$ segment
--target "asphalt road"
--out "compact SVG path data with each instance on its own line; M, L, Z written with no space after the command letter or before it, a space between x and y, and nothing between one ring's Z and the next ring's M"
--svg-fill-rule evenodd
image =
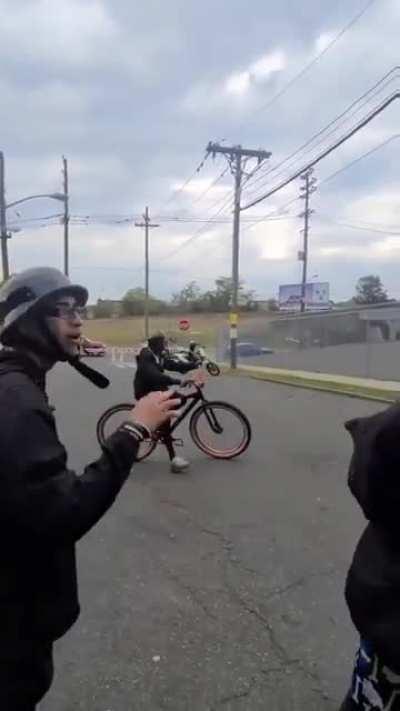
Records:
M56 647L57 677L40 711L320 711L336 711L347 687L356 640L343 600L344 579L354 547L364 523L346 488L346 469L351 446L341 424L347 418L379 409L370 403L244 379L222 378L210 381L208 394L238 404L250 417L255 432L252 447L242 459L229 463L210 461L189 442L186 451L193 463L189 476L170 475L164 452L157 453L147 462L136 467L113 508L79 545L79 567L82 614L76 626ZM70 465L80 470L99 453L93 433L97 417L106 406L129 397L132 370L100 364L112 377L111 391L96 391L66 366L60 367L50 377L51 400L56 406L60 434L70 453Z

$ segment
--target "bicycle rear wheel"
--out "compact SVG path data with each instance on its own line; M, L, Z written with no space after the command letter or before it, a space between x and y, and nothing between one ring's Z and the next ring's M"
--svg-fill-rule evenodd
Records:
M243 453L248 447L251 441L252 434L249 420L239 409L232 405L224 402L206 402L193 413L189 426L190 433L194 443L204 452L215 459L232 459Z
M97 438L100 445L103 446L108 437L116 431L122 424L130 419L129 415L134 407L134 404L122 403L109 408L101 416L98 421L96 429ZM138 453L136 457L136 461L142 461L152 453L157 444L156 440L152 439L140 443Z

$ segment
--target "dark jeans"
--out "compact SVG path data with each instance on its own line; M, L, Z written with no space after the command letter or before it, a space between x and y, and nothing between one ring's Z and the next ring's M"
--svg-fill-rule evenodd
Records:
M7 650L0 652L0 711L34 711L37 705L50 688L53 678L53 651L51 643L37 642L25 643L18 653L14 654L7 653Z
M355 705L350 695L348 695L340 708L340 711L355 711L357 707Z
M171 426L169 422L163 424L159 429L160 433L162 433L163 440L167 450L170 461L172 461L175 457L175 451L173 443L173 439L171 433Z
M339 711L374 711L378 709L386 709L392 711L400 711L400 675L387 667L382 659L376 652L373 644L366 640L361 640L360 647L357 652L350 691Z

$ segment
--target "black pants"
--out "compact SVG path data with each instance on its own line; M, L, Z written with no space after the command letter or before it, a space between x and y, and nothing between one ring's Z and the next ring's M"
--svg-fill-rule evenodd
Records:
M340 711L353 711L357 708L354 702L351 698L350 694L349 694L344 701L341 707L340 706Z
M0 711L34 711L37 705L50 688L53 678L54 671L53 664L53 654L52 643L38 642L26 643L16 654L10 654L5 650L0 652Z
M162 434L163 441L167 450L170 461L172 461L175 457L175 451L173 443L173 440L171 432L171 426L169 422L167 422L160 427L159 430Z

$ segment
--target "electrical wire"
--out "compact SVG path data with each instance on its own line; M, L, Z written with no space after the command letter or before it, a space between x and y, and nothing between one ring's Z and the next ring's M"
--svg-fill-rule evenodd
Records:
M190 183L200 172L209 158L210 154L206 151L203 158L195 170L183 184L179 188L175 189L166 201L164 202L154 218L154 219L158 219L158 214L171 202L181 193L185 190L185 189Z
M369 0L362 10L353 17L327 45L320 53L304 66L300 72L294 77L266 103L253 112L254 115L267 110L277 102L298 81L317 63L321 60L323 56L329 52L337 43L365 14L374 3L377 0Z
M292 175L277 186L270 190L266 193L253 200L242 208L242 210L247 210L274 194L292 182L306 171L313 167L344 143L385 109L395 100L400 98L400 92L395 92L354 126L351 130L342 135L340 139L326 149L311 161L303 166Z
M309 153L333 134L351 118L387 88L391 83L399 78L400 66L395 66L380 79L375 85L365 92L347 107L343 112L321 129L297 149L276 165L263 172L251 185L252 188L261 181L264 181L265 177L274 173L280 168L307 149L306 153ZM265 181L257 188L259 189L269 181ZM287 167L292 167L295 162L292 161ZM351 112L359 104L361 105L352 113ZM335 126L333 132L328 130ZM312 145L320 138L316 145ZM340 121L344 118L344 121Z
M320 181L317 182L317 188L318 190L331 180L338 176L340 174L346 171L358 163L389 144L393 140L400 138L400 134L395 134L395 135L387 139L371 149L367 151L357 158L353 160L324 178ZM266 220L273 213L269 213L261 218L256 219L254 225L249 224L243 232L253 228L258 224ZM295 197L283 205L280 210L286 209L287 207L301 199L300 197Z

